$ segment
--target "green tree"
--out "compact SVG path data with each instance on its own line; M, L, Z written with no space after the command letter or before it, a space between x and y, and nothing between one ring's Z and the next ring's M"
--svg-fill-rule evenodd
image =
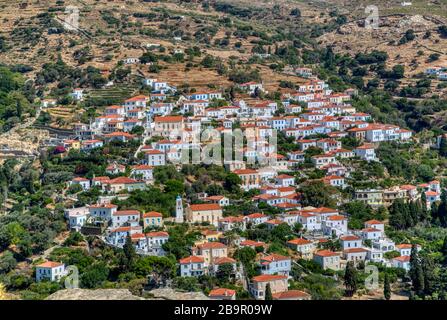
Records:
M271 289L270 283L267 283L265 291L265 300L273 300L273 297Z
M14 269L17 265L17 262L12 253L8 251L5 251L0 257L0 274L9 272L9 271Z
M216 274L216 278L222 283L224 283L230 280L230 278L234 272L233 264L229 263L225 263L220 265L219 264Z
M301 187L300 191L302 195L302 202L303 206L310 206L319 207L323 206L330 207L335 207L335 201L333 195L335 195L337 191L334 187L329 186L325 185L322 181L313 181Z
M346 292L345 290L347 296L352 297L355 293L357 290L357 271L354 265L353 261L349 261L346 266L344 277L344 283L346 290Z
M388 273L385 273L384 282L384 297L386 300L390 300L391 296L391 290L390 281Z
M421 295L423 293L424 289L424 274L420 259L419 258L417 247L413 243L410 258L410 269L409 274L412 281L413 290L417 295Z
M134 262L136 257L136 253L135 248L132 242L130 235L127 235L125 243L123 247L124 254L126 258L124 269L128 270L132 269L133 265Z
M443 241L442 248L441 247L441 252L443 256L443 264L446 265L447 265L447 236L446 236Z
M109 270L105 264L101 262L101 263L94 264L88 267L87 268L85 272L81 275L81 283L82 287L90 289L96 288L98 287L107 280L109 274Z
M439 282L435 270L435 263L432 257L428 255L424 255L421 260L423 260L421 262L424 278L424 294L430 296L435 292L436 287Z
M447 157L447 137L443 134L441 138L440 143L439 152L441 156L446 157Z
M238 193L240 190L239 186L242 182L239 176L233 173L229 173L226 177L224 183L224 187L228 192L233 193Z

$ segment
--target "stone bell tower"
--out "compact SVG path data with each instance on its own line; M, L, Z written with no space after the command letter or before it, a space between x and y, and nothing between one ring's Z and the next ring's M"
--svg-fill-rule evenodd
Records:
M176 211L175 222L178 223L183 223L184 221L184 212L182 198L179 194L176 199Z

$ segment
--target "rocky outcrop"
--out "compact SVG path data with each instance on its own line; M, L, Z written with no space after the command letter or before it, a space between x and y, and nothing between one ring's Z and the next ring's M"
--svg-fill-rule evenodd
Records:
M143 298L133 295L129 290L125 289L98 289L94 290L82 289L65 289L56 292L45 299L48 300L144 300Z
M145 298L133 295L128 289L97 289L93 290L85 289L66 289L58 291L46 298L46 300L209 300L209 298L201 292L180 292L173 289L165 288L161 289L156 289L145 292Z
M182 292L176 291L172 289L166 288L162 288L164 289L155 289L147 292L148 294L152 296L156 299L173 300L210 300L208 297L201 292Z

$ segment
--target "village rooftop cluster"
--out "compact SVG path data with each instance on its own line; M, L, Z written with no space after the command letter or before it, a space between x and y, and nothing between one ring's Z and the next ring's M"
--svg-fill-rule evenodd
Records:
M239 84L238 88L247 98L228 101L218 107L215 102L225 100L222 90L211 90L182 95L174 102L172 98L177 89L162 79L145 79L143 83L152 89L150 96L140 95L128 98L123 104L105 107L104 114L87 123L75 123L75 138L62 141L61 146L67 152L72 149L87 153L115 140L125 143L136 140L141 142L137 152L144 154L139 164L109 163L106 172L108 176L88 178L78 175L69 185L78 185L85 191L97 185L103 193L98 202L80 208L66 208L65 213L71 230L99 236L110 246L123 247L129 236L138 254L161 256L166 255L163 245L170 238L164 223L186 223L195 226L206 223L209 227L201 230L202 237L190 250L191 255L178 260L178 274L183 277L196 277L206 274L215 275L220 264L231 264L237 279L244 283L248 292L256 299L264 300L267 283L275 299L310 299L310 294L299 290L288 290L288 281L294 258L266 252L270 244L241 238L229 242L224 233L233 230L245 230L264 223L270 231L282 224L301 224L303 232L285 244L301 258L316 261L323 269L342 270L348 262L381 262L388 266L409 270L411 244L396 244L385 235L384 221L367 220L361 230L348 229L348 216L334 208L302 206L296 177L282 172L296 172L305 161L306 149L319 148L323 153L311 156L312 165L326 173L321 181L328 185L342 189L348 186L346 179L352 171L341 163L340 159L360 159L366 161L380 161L375 151L379 144L386 141L406 142L412 139L412 132L397 126L375 122L369 114L357 111L349 102L358 93L353 89L334 93L325 82L312 76L309 70L299 69L300 74L308 78L295 90L283 90L281 97L282 112L277 102L258 98L264 90L263 83L253 82ZM273 216L259 212L246 215L224 216L223 209L233 201L223 195L198 195L203 204L192 204L185 202L181 194L176 199L176 209L169 217L155 211L121 210L111 200L125 198L132 191L145 188L154 183L153 168L176 163L184 150L196 149L203 150L214 140L194 142L190 136L199 135L206 129L212 129L223 134L231 134L237 127L251 140L242 148L243 159L226 161L223 165L240 178L242 190L260 190L251 200L257 204L267 204L280 210L280 214ZM373 207L388 206L396 199L417 200L425 193L427 207L440 199L441 187L437 180L423 185L403 185L385 189L355 190L355 199ZM252 247L259 253L256 259L262 274L246 280L242 264L231 256L235 248ZM65 275L65 266L61 263L48 261L36 267L37 282L44 279L55 281ZM268 139L277 132L289 137L299 146L299 151L290 152L285 155L278 153L278 146L270 143ZM217 288L208 295L215 299L236 299L235 289ZM353 137L363 143L352 150L342 148L342 137ZM329 239L339 239L343 248L338 252L321 248ZM76 88L71 96L81 102L89 92ZM260 158L275 158L274 162L264 166L260 165ZM144 127L141 136L129 133L137 126ZM399 257L387 259L384 254L393 251L399 251ZM52 103L46 100L43 106L48 107ZM161 138L148 143L153 136ZM314 138L322 134L326 138Z

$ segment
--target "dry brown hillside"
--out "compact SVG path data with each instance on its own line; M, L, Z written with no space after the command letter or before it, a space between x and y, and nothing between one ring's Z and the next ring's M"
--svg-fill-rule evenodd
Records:
M409 76L424 71L427 66L444 65L447 63L446 47L447 49L447 39L441 38L437 32L440 20L431 17L418 15L411 16L403 15L395 15L381 18L378 29L364 29L363 20L358 20L342 26L335 31L325 34L319 38L319 43L323 45L333 45L336 51L354 54L360 52L366 53L375 50L386 51L390 57L388 62L390 65L399 64L405 65ZM415 32L416 39L404 44L399 44L399 40L402 38L406 31L411 29ZM433 53L440 53L440 59L433 62L427 62L428 56ZM429 37L425 36L427 32L431 33Z

